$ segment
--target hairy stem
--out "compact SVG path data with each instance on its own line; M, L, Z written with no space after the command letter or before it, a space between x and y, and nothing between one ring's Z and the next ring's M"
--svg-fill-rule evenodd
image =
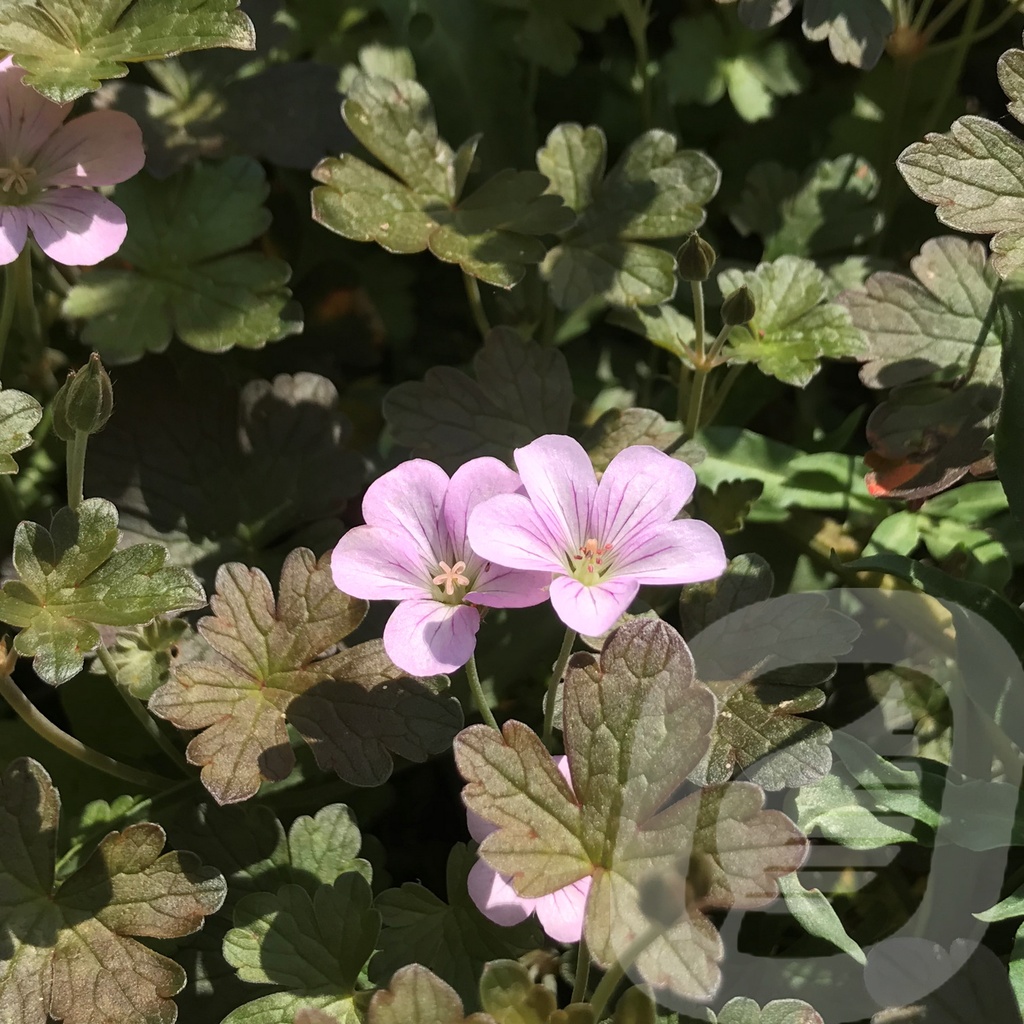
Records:
M463 271L463 280L473 319L476 326L482 338L486 338L491 328L483 303L478 281L475 277Z
M970 0L970 5L965 16L949 68L945 69L939 86L923 127L924 132L932 130L941 116L959 82L984 6L984 0ZM929 39L933 36L933 28L949 12L949 8L933 21L926 33ZM952 6L960 7L963 3L956 3Z
M88 747L58 727L41 714L22 692L7 673L0 672L0 694L27 726L53 746L81 762L89 766L135 786L161 790L175 785L176 781L138 769L133 768Z
M590 973L591 959L588 945L585 938L581 938L577 951L577 962L574 983L571 998L571 1003L580 1003L585 999Z
M12 263L5 266L3 295L0 307L0 369L2 369L2 363L13 320L16 303L17 287L17 263Z
M44 343L43 333L34 295L33 276L30 245L26 244L14 264L19 296L18 305L25 335L30 340L32 357L37 358L42 354Z
M550 749L553 742L555 705L558 685L564 674L577 634L573 629L567 628L547 687L542 738L545 745Z
M121 685L116 664L108 648L101 642L97 650L97 655L107 675L133 715L138 721L151 739L175 765L178 769L191 778L193 773L186 759L161 730L142 702Z
M67 442L66 451L68 503L72 510L77 509L84 498L84 476L86 452L89 434L85 431L76 430L73 439Z
M482 688L475 660L475 655L471 655L466 665L466 673L474 703L485 723L496 730L500 729L489 706Z
M631 942L608 970L598 985L590 1002L596 1020L600 1020L612 995L626 973L643 951L655 941L665 930L661 924L652 924L649 928Z

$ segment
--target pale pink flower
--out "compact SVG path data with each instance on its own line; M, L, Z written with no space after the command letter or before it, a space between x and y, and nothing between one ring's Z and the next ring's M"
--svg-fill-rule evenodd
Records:
M524 607L545 601L550 574L523 572L487 563L470 549L466 536L467 518L476 505L493 496L513 493L522 486L517 475L495 458L477 458L466 463L450 478L437 464L424 460L409 460L379 478L368 488L363 503L364 525L349 530L335 547L332 558L333 579L341 591L366 600L389 599L401 602L390 617L382 635L386 651L396 666L413 675L424 676L451 672L465 664L473 653L480 621L479 607Z
M0 62L0 265L12 262L25 246L29 230L43 251L56 262L68 265L93 265L118 251L128 232L124 214L114 203L87 187L116 184L138 173L145 159L140 128L131 116L117 111L94 111L63 124L73 104L55 104L22 82L24 73L9 56Z
M555 574L550 589L552 605L565 625L586 635L600 635L609 629L632 602L641 584L682 584L714 579L725 570L726 558L721 539L710 525L697 520L675 518L694 491L695 477L691 467L651 446L629 446L612 459L598 484L590 458L579 443L566 435L546 435L515 451L515 460L526 494L499 495L478 506L471 514L468 533L473 550L497 565Z
M490 920L500 925L509 926L522 922L534 913L548 937L562 943L576 943L581 939L585 915L586 903L592 880L589 875L548 895L532 899L519 896L515 891L508 876L500 874L479 858L470 871L467 880L467 890L477 908ZM467 808L467 823L472 838L479 844L498 827ZM572 785L567 756L561 755L553 759L571 789Z

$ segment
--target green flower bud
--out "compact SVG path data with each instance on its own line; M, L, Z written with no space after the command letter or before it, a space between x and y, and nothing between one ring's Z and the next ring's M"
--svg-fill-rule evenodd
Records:
M708 279L717 259L717 255L711 245L707 242L696 232L692 232L677 252L676 256L677 266L677 273L681 280L689 282L702 282Z
M69 373L65 382L54 397L52 407L53 427L58 436L65 441L71 441L79 430L88 434L97 433L104 427L112 412L113 398L111 381L97 353L93 353L85 367Z
M648 992L641 988L634 987L627 990L617 1002L613 1019L613 1024L657 1024L656 1004Z
M729 326L734 326L746 324L753 319L756 312L756 306L753 295L748 287L744 285L729 294L723 302L721 309L721 315L723 323Z

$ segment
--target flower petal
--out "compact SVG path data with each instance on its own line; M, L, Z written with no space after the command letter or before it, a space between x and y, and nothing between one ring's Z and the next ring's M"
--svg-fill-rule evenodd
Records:
M552 939L561 943L575 943L581 941L587 900L593 878L587 876L551 894L533 901L536 905L534 910L546 934Z
M468 831L473 840L478 843L482 843L485 838L497 830L498 826L484 818L472 810L468 808L466 810Z
M450 605L426 599L403 601L394 611L386 624L383 636L384 648L395 665L414 676L426 676L450 673L466 664L473 653L480 621L479 611L466 605Z
M517 895L507 879L480 859L471 868L467 878L467 891L474 903L485 917L497 924L508 927L522 922L529 916L533 909L534 900L528 900Z
M13 262L24 247L27 238L28 212L25 208L15 207L0 207L0 266Z
M724 572L727 561L721 538L709 524L695 519L674 520L642 534L620 551L615 563L615 573L644 583L681 584L698 582L716 578Z
M473 591L466 595L466 601L487 607L504 608L518 608L534 606L547 600L551 576L551 572L533 572L507 568L488 563L488 567L484 569L478 577Z
M559 577L552 582L550 592L552 605L562 622L570 628L588 636L600 635L609 629L634 599L639 589L639 583L631 578L613 578L588 586L571 577Z
M61 126L43 143L33 163L38 175L37 185L67 185L94 186L113 185L133 176L140 171L145 161L141 130L137 122L128 114L112 110L101 110L87 113Z
M40 195L27 209L29 226L36 240L45 253L54 260L65 265L86 266L95 264L118 251L126 236L127 228L124 214L114 203L99 194L79 188L52 189Z
M14 157L24 165L34 165L34 157L41 146L60 126L71 109L72 103L56 104L21 82L25 72L14 64L10 56L0 62L0 166L7 166Z
M444 500L444 517L455 555L468 561L466 531L470 512L478 505L489 498L504 494L512 494L521 488L521 482L517 474L497 459L490 457L482 457L471 460L463 465L452 475Z
M505 567L546 572L565 573L567 569L561 541L555 538L528 497L516 494L496 496L476 507L470 514L468 528L469 543L473 551L482 558Z
M428 578L420 571L420 555L407 536L381 527L358 526L345 533L334 548L331 559L332 577L338 589L351 596L368 600L390 599L394 600L423 599L433 591Z
M603 544L611 544L613 558L624 541L636 533L673 520L692 495L696 481L694 472L689 465L662 452L656 448L644 445L627 447L612 459L603 475L597 491L592 522L593 536Z
M449 477L439 466L426 460L414 459L401 464L372 483L364 496L362 508L364 519L368 525L385 528L395 533L405 534L418 552L424 564L435 576L440 559L452 563L454 559L442 513Z
M577 551L589 534L592 505L598 489L595 474L589 457L578 441L566 435L546 435L515 451L514 456L524 486L531 501L550 531L568 553Z

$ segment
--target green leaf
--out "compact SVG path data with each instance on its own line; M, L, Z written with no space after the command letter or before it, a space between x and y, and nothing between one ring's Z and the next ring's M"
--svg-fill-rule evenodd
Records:
M701 432L699 439L706 449L706 458L695 467L699 483L714 490L724 481L757 480L765 484L762 496L752 505L750 517L751 522L785 520L792 508L847 512L854 510L878 515L877 504L870 499L863 481L864 470L862 461L855 457L832 452L808 453L750 431L732 427L710 427Z
M238 0L189 0L184 4L168 4L162 0L93 0L84 7L75 0L9 0L0 11L0 48L14 52L15 62L28 72L25 81L54 102L67 103L98 87L103 78L121 78L129 72L125 62L145 61L209 47L255 48L253 24L238 8Z
M907 820L901 815L892 815L884 810L879 811L872 797L858 786L845 771L834 765L833 773L810 785L801 787L795 798L798 826L809 835L816 827L828 839L854 850L870 850L905 842L915 842L913 835L880 819L888 816L904 825Z
M549 192L559 195L578 216L575 224L562 233L562 243L550 250L540 267L558 308L573 309L598 295L611 305L650 306L671 298L675 290L674 259L668 250L641 243L645 240L666 240L681 237L701 225L705 218L704 206L719 190L720 170L704 153L678 149L675 135L654 129L636 139L606 176L607 142L601 127L562 123L552 130L537 156L538 167L550 180Z
M791 914L809 934L824 939L845 952L860 964L866 964L867 958L860 946L847 933L837 913L819 889L805 889L796 873L781 877L779 881L780 891Z
M117 669L117 682L136 698L145 701L169 678L172 661L181 654L180 645L194 646L194 636L185 620L180 618L159 618L139 629L118 631L116 642L108 649ZM106 673L98 659L92 664L92 671Z
M328 555L317 561L308 549L296 549L284 562L277 602L265 573L232 562L218 570L216 592L210 603L214 614L200 621L198 629L212 649L210 658L178 666L170 679L150 700L150 710L185 730L203 730L187 747L189 762L201 766L203 783L219 803L234 803L254 796L262 780L286 779L296 763L285 724L289 721L310 745L320 765L357 785L379 785L391 774L392 752L419 762L446 747L461 723L461 711L455 699L440 697L393 666L377 640L324 657L363 620L367 605L338 591L331 577Z
M878 176L868 162L853 155L844 155L831 160L821 160L801 176L775 162L763 162L754 165L747 174L743 193L730 211L731 221L743 235L756 234L764 241L763 259L769 261L783 255L806 257L845 252L876 235L882 226L882 214L873 204L879 189Z
M595 32L601 30L607 20L618 13L617 0L489 0L496 6L516 12L513 22L516 26L512 39L515 49L524 60L533 61L557 74L565 74L572 70L582 45L580 31Z
M12 455L32 444L31 431L42 419L42 409L38 402L29 395L19 391L9 389L0 391L0 474L12 474L18 472L18 466Z
M684 427L678 422L665 420L663 416L654 410L643 408L609 409L587 431L582 440L597 471L603 472L611 461L619 452L632 445L650 445L663 450L679 439ZM699 463L698 445L691 441L681 446L675 454L692 466Z
M929 133L924 141L912 144L901 153L896 164L907 183L919 197L937 206L936 214L939 222L961 231L994 235L990 242L991 266L1004 279L1024 268L1024 151L1024 145L1011 131L986 118L970 115L957 118L948 134ZM1024 116L1024 50L1006 50L998 64L1000 82L1009 97L1009 111L1019 120Z
M226 1017L223 1024L292 1024L297 1012L306 1008L324 1010L342 1024L360 1024L362 1017L356 1002L356 981L373 952L380 928L380 915L371 907L372 895L368 884L362 876L349 872L341 875L332 886L323 885L310 892L301 886L288 883L275 893L257 893L245 897L234 910L235 927L225 936L224 955L244 982L280 985L285 991L275 992L240 1006Z
M497 1024L489 1014L475 1013L468 1017L464 1016L463 1003L456 991L427 969L417 963L396 971L387 989L376 992L371 1000L367 1020L369 1024Z
M511 927L498 926L484 917L467 894L467 878L475 859L464 844L456 844L452 849L447 862L447 903L418 883L405 883L398 889L385 890L374 902L382 917L383 927L378 952L371 963L370 977L381 984L406 965L417 963L429 969L454 988L465 1005L471 1009L480 1006L478 983L484 965L492 960L518 957L541 944L542 938L536 923L530 920Z
M994 452L1002 486L1011 509L1018 523L1024 524L1024 465L1021 461L1022 449L1020 442L1024 435L1024 310L1018 298L1014 297L1004 305L1013 327L1005 335L1001 355L1001 373L1004 385L1001 405L995 431Z
M593 877L583 931L595 960L604 967L615 961L632 939L650 929L641 907L640 890L653 881L678 879L679 866L700 859L706 893L699 907L691 905L640 954L635 965L644 982L692 998L708 998L720 982L721 940L702 907L761 907L777 896L777 877L796 869L805 856L805 839L782 813L763 810L764 793L749 782L710 787L665 806L706 751L716 705L709 691L695 680L692 657L679 636L665 622L634 619L610 635L599 660L582 652L571 659L563 694L564 739L572 776L571 790L537 736L519 722L507 722L502 733L476 725L462 731L455 744L456 763L467 782L462 798L469 808L498 827L481 845L479 853L494 870L509 875L518 894L530 898L548 894L589 875Z
M147 1022L173 1021L177 1012L170 999L185 985L184 971L171 960L152 951L134 938L176 938L194 933L221 905L225 892L224 880L216 870L202 866L190 852L161 853L166 838L160 826L144 822L107 835L83 865L62 883L54 883L54 859L61 800L43 767L26 757L12 762L0 778L0 810L6 823L0 834L0 902L5 912L6 950L0 969L0 1019L11 1024L37 1024L47 1014L68 1024L106 1024L117 1019Z
M726 22L710 13L697 17L676 19L672 25L673 46L661 60L661 69L670 102L714 104L727 94L739 116L749 122L765 119L775 113L775 98L800 93L806 77L806 69L790 43L770 40L745 30L734 22Z
M711 1024L824 1024L823 1018L806 1002L796 999L785 999L768 1002L762 1009L754 1000L743 997L736 997L728 1001L717 1015L710 1013Z
M253 250L239 251L268 229L271 215L262 204L269 192L264 172L256 160L235 156L218 164L195 163L163 182L142 174L116 187L112 197L125 212L130 231L116 258L129 269L92 269L67 295L62 309L66 316L85 319L82 341L98 351L108 365L135 361L148 352L164 352L175 335L188 346L204 352L222 352L234 347L258 348L301 330L301 320L286 285L292 272L284 261Z
M123 626L143 623L159 614L204 606L206 595L191 571L165 565L167 551L157 544L139 544L116 551L119 535L116 508L102 498L85 499L77 510L60 508L49 530L35 523L23 522L16 529L13 559L18 578L6 583L0 593L0 620L21 628L13 646L20 655L33 657L37 675L55 686L68 681L82 669L85 654L99 643L98 625Z
M502 170L465 198L463 192L478 140L471 139L456 152L439 136L429 96L417 82L360 75L353 82L341 111L352 133L392 174L384 173L348 153L321 161L312 174L321 184L312 193L314 219L336 233L357 241L375 241L391 253L414 253L428 249L441 260L459 265L464 272L499 287L510 288L521 279L527 266L542 261L547 249L537 236L562 229L572 217L557 197L543 194L548 181L537 173Z
M693 322L668 302L653 307L615 310L609 317L610 321L646 338L653 344L669 352L681 361L692 364L691 353L696 331Z
M762 263L753 271L727 270L718 275L719 288L724 295L744 285L753 293L756 311L749 325L734 327L729 334L728 359L738 362L753 362L765 374L797 387L805 387L818 371L822 357L841 358L861 354L864 344L861 332L853 324L848 310L830 300L831 291L825 274L810 261L794 256L782 256L773 262Z
M556 996L541 982L535 982L526 967L518 961L506 959L488 962L484 967L480 982L480 997L484 1010L492 1015L498 1024L546 1024L557 1007Z
M893 20L885 0L804 0L802 27L805 38L814 41L828 40L833 57L840 63L848 63L867 70L876 64L893 29ZM795 8L796 0L739 0L739 15L744 24L753 29L764 29L773 26L784 19ZM719 3L732 3L736 0L718 0Z
M422 382L405 382L389 390L382 409L397 442L410 448L416 455L435 461L450 471L472 458L489 455L510 462L513 450L545 434L567 432L573 397L572 381L567 363L561 351L522 339L509 328L492 329L473 361L475 379L455 367L433 367Z
M104 431L90 440L86 477L87 491L108 495L121 509L121 527L131 539L160 540L169 550L172 563L191 566L211 585L221 564L243 558L277 576L286 555L299 545L324 550L335 543L343 528L340 517L347 499L362 488L365 471L362 457L349 450L351 426L340 411L337 390L329 380L313 373L281 374L270 380L251 380L238 391L187 358L173 363L153 357L118 372L119 392L113 415Z

